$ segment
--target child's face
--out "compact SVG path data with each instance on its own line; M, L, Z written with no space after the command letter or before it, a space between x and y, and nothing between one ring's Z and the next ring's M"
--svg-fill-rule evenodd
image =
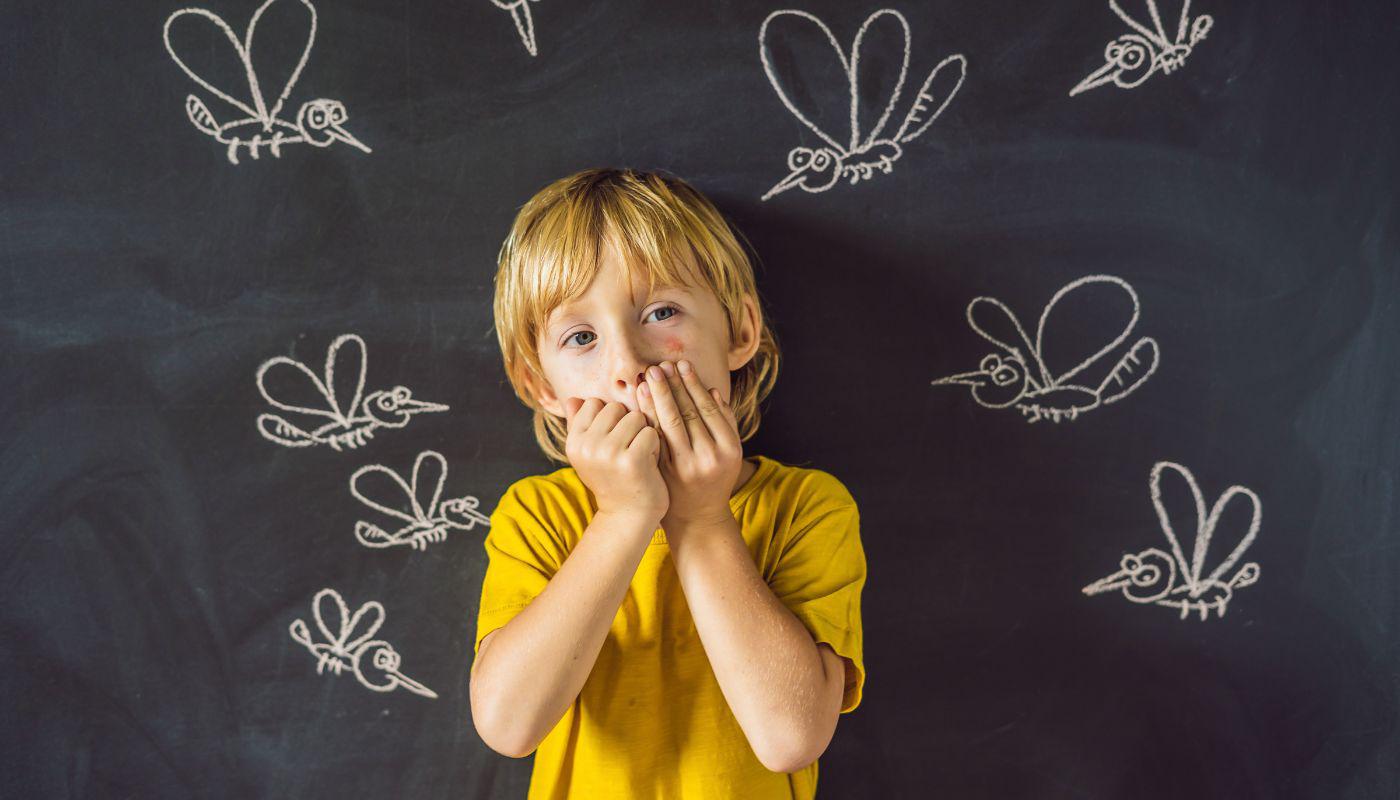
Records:
M757 314L750 298L745 297L746 319L740 340L731 348L723 306L706 287L656 287L654 295L647 297L645 279L639 275L629 296L625 272L616 252L608 247L601 254L600 271L584 293L551 313L537 345L548 386L538 388L535 395L545 410L566 417L564 400L573 397L623 403L630 410L638 410L637 388L648 366L685 359L692 363L705 388L716 388L724 400L730 399L729 372L743 366L757 349Z

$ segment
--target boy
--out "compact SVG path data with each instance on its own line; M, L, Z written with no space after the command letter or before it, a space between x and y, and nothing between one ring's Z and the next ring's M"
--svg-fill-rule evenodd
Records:
M742 443L758 429L758 405L774 384L780 353L760 310L750 261L714 205L683 181L658 174L599 168L548 185L522 207L500 252L494 311L506 373L519 398L534 410L535 437L547 456L570 466L512 483L492 513L471 677L472 715L477 732L492 749L514 758L536 753L529 798L813 798L819 757L833 737L839 715L859 705L864 679L860 596L867 575L856 504L840 480L823 471L790 466L762 456L743 458Z

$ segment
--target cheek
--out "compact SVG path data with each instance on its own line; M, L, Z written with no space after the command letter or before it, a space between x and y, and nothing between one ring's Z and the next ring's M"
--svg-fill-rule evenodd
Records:
M684 348L683 342L679 338L669 337L663 342L667 352L671 355L678 355L683 352Z

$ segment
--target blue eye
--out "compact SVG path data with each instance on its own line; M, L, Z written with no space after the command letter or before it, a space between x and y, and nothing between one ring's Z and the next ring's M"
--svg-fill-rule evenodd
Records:
M664 321L671 318L679 313L679 309L673 306L668 305L664 305L656 308L648 315L649 317L660 312L665 311L674 312L670 315L662 318L656 321ZM571 334L564 340L563 345L567 348L571 343L575 343L575 337L584 334L592 334L592 332L584 330Z

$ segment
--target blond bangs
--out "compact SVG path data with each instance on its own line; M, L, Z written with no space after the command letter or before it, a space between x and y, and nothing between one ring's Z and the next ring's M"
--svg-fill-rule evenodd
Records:
M776 343L761 310L749 259L720 213L704 196L679 179L627 170L600 169L581 172L548 185L523 205L499 253L494 309L497 334L508 378L520 400L535 411L535 433L547 456L563 462L564 421L539 407L529 383L545 380L537 346L550 312L585 291L600 270L602 253L610 246L619 254L629 283L642 276L648 288L690 285L711 290L725 309L731 340L739 334L743 318L743 297L748 293L760 308L760 350L747 366L733 375L732 404L745 439L757 429L757 403L772 387L778 360Z

